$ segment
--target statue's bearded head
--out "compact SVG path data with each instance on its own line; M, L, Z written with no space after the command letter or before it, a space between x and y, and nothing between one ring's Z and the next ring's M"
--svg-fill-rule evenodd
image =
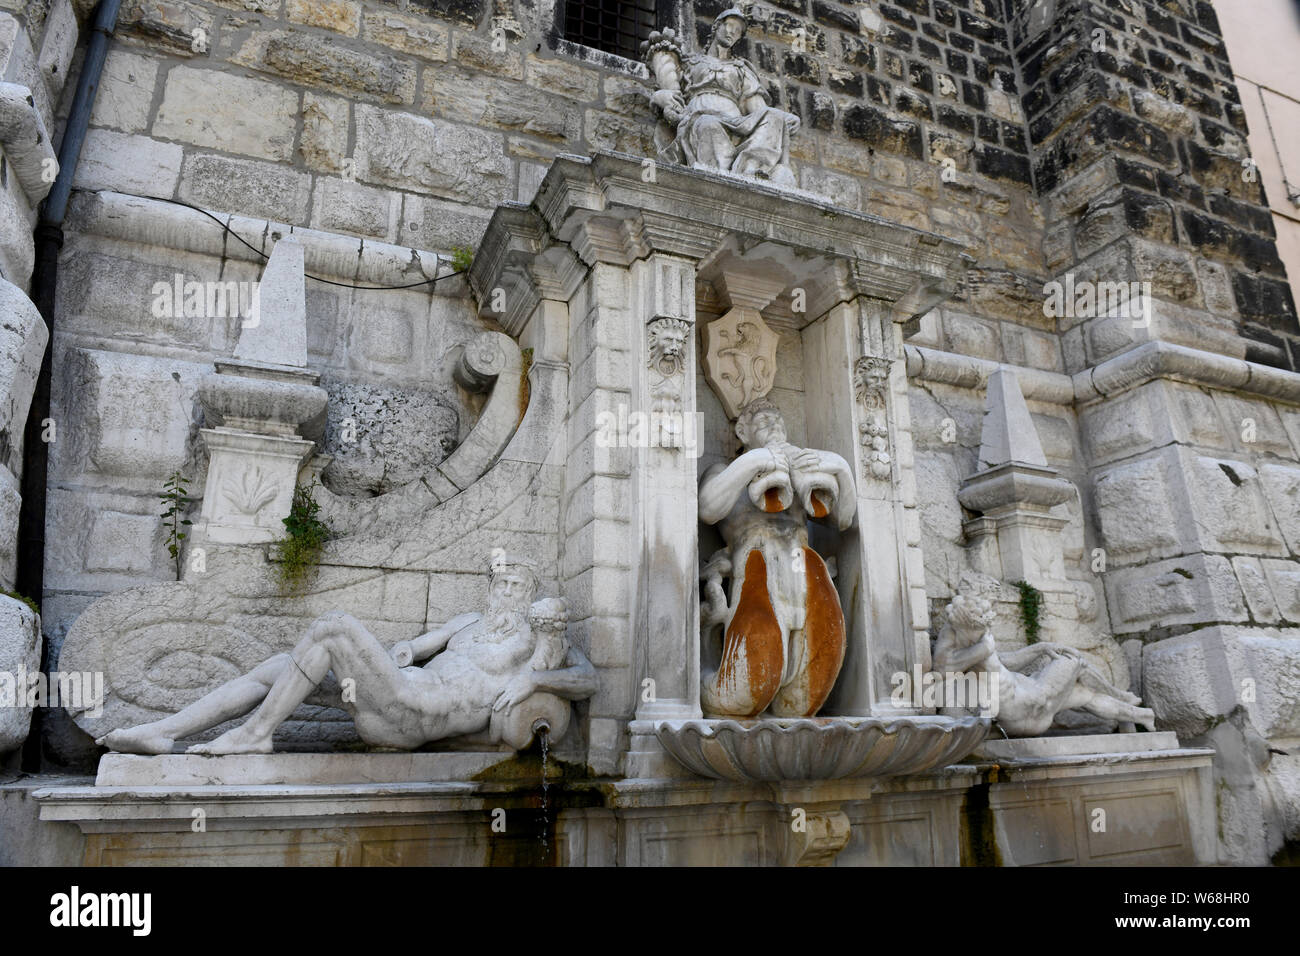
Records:
M523 628L527 622L527 611L537 589L538 582L536 568L532 561L507 554L499 549L493 552L490 568L490 581L488 603L485 622L489 630L501 633L513 633Z
M777 406L765 397L750 402L740 413L735 424L736 435L747 449L788 444L788 439L783 415Z

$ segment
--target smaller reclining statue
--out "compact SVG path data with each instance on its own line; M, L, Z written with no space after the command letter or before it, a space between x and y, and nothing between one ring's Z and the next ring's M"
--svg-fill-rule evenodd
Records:
M1000 584L993 577L976 573L965 573L960 580L957 592L945 611L945 622L936 641L933 663L935 672L987 674L996 692L995 710L997 722L1009 736L1027 737L1044 735L1063 711L1082 710L1105 719L1154 729L1154 711L1140 706L1140 698L1111 684L1079 650L1061 644L1040 642L1015 651L998 652L991 629L997 617L994 602ZM948 707L943 713L957 714L965 711Z
M771 106L757 71L745 58L734 55L732 49L743 37L748 25L743 10L733 7L717 15L704 53L687 53L672 29L652 33L641 49L656 87L650 101L663 120L655 134L660 158L669 162L767 180L780 186L795 187L795 178L789 166L790 138L800 127L799 117Z
M340 611L329 612L311 624L292 653L273 656L247 674L226 683L169 718L107 734L97 742L121 753L171 754L175 742L251 712L249 720L211 741L190 747L188 752L208 754L271 753L273 732L310 696L350 713L360 738L371 746L409 750L443 738L487 732L491 739L521 749L529 746L536 728L544 724L557 740L567 727L571 701L588 698L597 690L597 673L585 655L565 638L567 614L561 599L532 602L539 580L531 562L496 551L491 559L488 610L459 615L435 630L388 649L355 618Z

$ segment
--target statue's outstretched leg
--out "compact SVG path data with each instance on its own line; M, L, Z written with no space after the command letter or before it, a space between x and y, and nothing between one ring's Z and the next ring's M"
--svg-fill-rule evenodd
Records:
M400 705L404 678L388 650L356 618L342 612L331 612L312 624L289 657L289 662L277 678L259 707L245 723L210 742L190 748L189 752L216 754L271 753L273 732L312 692L332 669L340 680L354 680L357 692L357 718L359 732L365 717L379 718L366 723L376 727L376 733L381 737L389 722L384 719L385 707L392 709ZM390 743L388 738L366 742Z
M1153 709L1141 707L1113 697L1092 692L1080 686L1079 701L1071 701L1071 709L1080 709L1108 720L1145 726L1148 730L1155 730L1155 718Z
M724 637L721 663L716 673L704 675L701 694L703 709L708 716L745 718L754 717L766 709L779 688L783 666L782 629L773 608L768 587L766 562L761 552L755 548L747 557L739 602Z
M247 674L229 681L172 716L133 728L116 730L97 740L98 744L117 752L154 755L171 753L176 741L246 714L260 703L283 672L293 667L288 654L279 654L263 662Z
M779 717L812 717L820 710L831 691L842 665L846 650L846 631L839 598L823 559L813 549L805 547L803 551L807 594L807 607L804 628L791 634L790 652L796 663L796 671L772 700L771 713Z

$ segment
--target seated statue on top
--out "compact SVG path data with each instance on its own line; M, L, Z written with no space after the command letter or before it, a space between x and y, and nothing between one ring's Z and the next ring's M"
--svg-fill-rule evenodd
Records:
M650 100L663 119L655 135L660 158L668 162L768 180L777 185L794 187L795 179L789 165L790 138L800 127L799 117L771 106L756 69L747 60L731 52L743 36L748 26L744 13L735 7L723 11L716 19L704 53L687 53L671 29L653 32L641 50L656 86Z

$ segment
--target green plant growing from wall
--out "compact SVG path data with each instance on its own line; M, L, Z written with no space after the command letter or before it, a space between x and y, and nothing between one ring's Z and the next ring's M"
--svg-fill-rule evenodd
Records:
M467 247L452 247L452 253L451 264L455 272L466 272L471 268L474 257L474 249Z
M36 614L40 615L40 609L33 600L15 591L3 588L0 588L0 595L16 600L24 604Z
M1028 643L1033 644L1038 642L1041 628L1040 613L1043 601L1043 593L1023 579L1014 583L1020 594L1019 602L1021 617Z
M182 542L189 536L183 529L192 525L191 521L183 517L185 510L195 499L190 498L187 493L188 482L179 470L172 473L165 484L160 500L168 509L161 514L166 532L166 541L169 554L174 562L176 579L180 582L182 574L182 562L181 558Z
M319 562L320 553L331 532L327 525L319 518L320 504L314 499L314 482L310 485L297 485L289 514L283 521L288 534L280 543L279 552L281 590L288 595L299 594Z

